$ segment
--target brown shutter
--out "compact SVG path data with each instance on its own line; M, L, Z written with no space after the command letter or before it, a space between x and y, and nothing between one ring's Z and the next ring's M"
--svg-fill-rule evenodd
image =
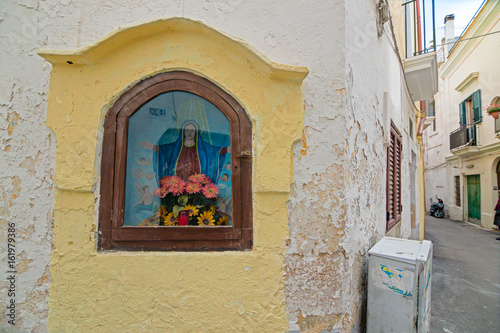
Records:
M391 125L390 144L388 148L387 163L387 214L386 221L387 219L386 231L390 230L401 218L401 166L402 148L401 137L395 128Z

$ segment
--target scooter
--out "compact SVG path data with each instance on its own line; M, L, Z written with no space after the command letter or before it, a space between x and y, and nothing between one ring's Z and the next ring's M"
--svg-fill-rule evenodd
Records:
M432 202L430 209L430 215L439 218L443 218L444 216L444 204L442 199L436 197L438 201L439 202Z

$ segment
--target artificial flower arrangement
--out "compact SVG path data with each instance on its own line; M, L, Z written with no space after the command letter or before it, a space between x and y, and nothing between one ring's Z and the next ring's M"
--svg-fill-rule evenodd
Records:
M492 104L486 107L486 112L488 112L488 114L492 116L496 119L498 119L500 109L500 105L494 104Z
M229 215L223 213L216 210L217 195L219 191L218 187L211 182L210 178L203 174L195 174L187 178L187 182L176 176L166 176L160 179L159 183L160 187L154 190L154 195L161 198L161 205L157 215L159 219L159 225L164 226L174 226L193 225L204 226L229 225Z

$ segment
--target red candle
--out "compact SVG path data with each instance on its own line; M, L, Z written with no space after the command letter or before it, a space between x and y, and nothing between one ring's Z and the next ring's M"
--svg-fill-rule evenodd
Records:
M181 226L187 226L189 222L189 212L188 210L184 210L179 212L178 221L178 225Z

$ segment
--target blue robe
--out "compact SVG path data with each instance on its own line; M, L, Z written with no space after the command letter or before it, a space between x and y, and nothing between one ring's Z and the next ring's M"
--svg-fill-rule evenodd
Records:
M225 154L220 154L222 147L218 147L205 142L197 132L196 144L201 173L209 177L214 184L218 181L225 159ZM163 177L175 175L178 160L183 143L183 135L181 130L179 136L173 143L171 143L158 145L158 153L153 154L154 156L154 163L157 167L157 181Z

